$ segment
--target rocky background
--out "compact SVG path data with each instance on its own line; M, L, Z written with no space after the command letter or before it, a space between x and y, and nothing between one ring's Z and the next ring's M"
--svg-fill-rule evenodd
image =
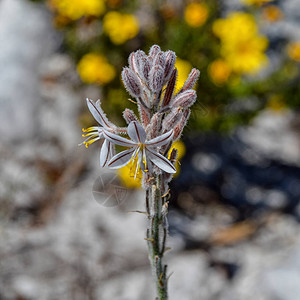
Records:
M78 146L82 138L77 116L84 107L84 97L99 98L98 91L91 88L73 89L78 79L71 59L60 51L61 36L53 30L49 13L41 6L22 0L1 0L0 5L0 163L0 300L83 300L87 299L108 300L154 300L153 284L144 240L146 221L144 214L129 213L134 210L143 210L143 192L139 190L123 190L106 202L116 189L105 189L98 183L104 178L111 180L116 187L120 185L113 173L98 167L99 150L97 146L86 149ZM172 249L167 256L171 276L169 283L170 299L175 300L228 300L298 300L300 292L300 246L299 223L300 212L299 157L299 115L289 110L277 113L265 110L247 127L239 128L232 136L227 138L216 135L191 135L185 139L188 155L183 159L181 176L173 182L169 216L170 228L169 245ZM110 201L121 201L120 206Z

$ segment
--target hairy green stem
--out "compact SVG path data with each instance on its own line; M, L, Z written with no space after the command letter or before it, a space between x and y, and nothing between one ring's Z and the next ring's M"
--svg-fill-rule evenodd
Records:
M146 206L148 211L149 225L147 232L147 239L149 253L149 257L155 279L157 292L157 299L162 300L168 300L167 285L167 266L163 262L163 257L165 250L165 245L167 233L167 229L164 221L165 215L162 211L165 203L161 194L161 175L154 175L154 179L152 184L150 188L146 191Z

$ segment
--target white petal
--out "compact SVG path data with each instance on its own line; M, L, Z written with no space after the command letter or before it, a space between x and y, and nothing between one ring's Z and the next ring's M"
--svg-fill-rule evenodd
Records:
M105 139L102 146L100 153L100 166L103 167L106 165L111 156L111 142Z
M136 145L136 143L130 140L112 133L108 131L104 130L103 129L103 134L106 139L107 139L111 142L115 144L127 147L132 147Z
M110 159L110 160L107 164L108 167L112 169L120 168L128 164L131 159L133 153L135 149L128 149L126 150L121 152L116 155Z
M88 99L86 99L88 107L91 113L97 122L103 126L103 127L108 128L110 127L107 119L100 106L100 101L97 101L96 105L92 100Z
M128 132L129 137L135 142L144 144L144 143L146 139L146 135L145 131L141 125L137 122L135 121L131 121L129 125L127 130Z
M147 148L146 151L148 152L147 155L150 160L158 167L164 171L168 173L176 173L176 169L170 161L165 157L159 153L151 149Z
M144 143L148 146L155 147L161 146L167 144L172 141L173 136L175 131L171 130L170 131L146 142Z

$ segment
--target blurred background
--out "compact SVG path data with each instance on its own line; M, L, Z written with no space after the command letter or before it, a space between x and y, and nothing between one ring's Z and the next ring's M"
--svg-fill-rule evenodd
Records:
M176 88L180 89L193 66L202 71L196 87L198 98L181 141L173 145L179 150L180 162L176 176L172 182L169 203L169 250L167 258L171 275L169 283L170 300L300 300L300 238L299 231L300 209L300 83L300 10L298 0L212 0L202 1L50 0L44 1L0 0L0 241L0 299L9 300L108 300L154 300L154 290L145 241L146 217L129 211L144 209L144 198L138 180L134 181L125 168L115 172L99 168L99 145L94 144L86 150L82 145L81 128L96 124L86 107L85 98L101 99L103 108L111 120L121 126L126 126L121 113L126 107L135 109L121 82L120 75L130 53L140 48L147 53L152 44L158 44L163 51L172 50L177 54L176 66L179 73Z

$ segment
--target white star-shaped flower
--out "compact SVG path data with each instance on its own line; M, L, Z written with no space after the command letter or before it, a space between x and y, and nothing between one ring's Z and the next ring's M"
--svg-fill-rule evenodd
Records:
M81 136L88 137L79 145L83 144L87 147L96 141L104 138L103 134L104 130L108 131L115 127L112 123L110 123L101 108L99 99L95 104L92 100L86 99L89 110L95 119L101 126L93 126L86 129L81 130L86 133ZM100 153L100 167L104 167L112 156L114 155L114 146L109 140L105 139L102 146Z
M175 173L176 169L170 161L156 150L159 147L167 144L171 142L174 134L173 130L172 130L153 139L146 141L146 133L142 126L137 121L132 121L129 125L127 131L128 135L131 139L131 140L124 138L105 130L103 132L105 138L112 143L123 146L129 147L131 148L121 152L111 158L107 165L107 167L114 169L122 167L131 162L132 166L136 166L135 177L140 168L144 172L151 171L152 168L151 163L152 163L167 173Z

